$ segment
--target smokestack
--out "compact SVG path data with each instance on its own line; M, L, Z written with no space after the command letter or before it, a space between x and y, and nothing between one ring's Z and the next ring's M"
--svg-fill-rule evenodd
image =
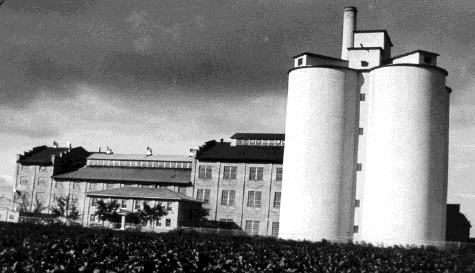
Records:
M341 59L346 60L348 60L348 52L347 48L352 47L353 47L354 37L354 32L356 29L357 10L356 7L344 7L343 27L342 42Z

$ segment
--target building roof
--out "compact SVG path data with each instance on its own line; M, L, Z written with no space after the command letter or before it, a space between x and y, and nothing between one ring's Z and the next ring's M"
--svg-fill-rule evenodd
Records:
M250 140L248 139L263 140L285 140L285 134L267 133L236 133L230 137L232 138L230 139Z
M346 61L347 62L349 60L344 60L342 59L329 56L322 55L309 52L304 52L299 54L298 54L292 57L293 59L300 57L304 55L308 55L314 57L325 59L336 60L342 61Z
M17 163L24 165L51 165L53 164L52 160L52 156L56 156L62 153L73 151L77 149L84 149L81 147L70 148L64 147L58 147L56 148L52 147L48 147L46 145L34 147L32 150L26 152L18 158Z
M186 162L190 162L194 159L188 156L174 155L154 155L148 156L144 154L112 154L98 153L94 153L88 157L88 159L107 160L126 160L149 161L173 161Z
M201 201L177 192L171 190L165 187L155 188L146 188L130 187L126 188L125 187L121 188L114 188L98 191L91 192L87 192L86 195L90 197L103 197L123 199L143 199L154 200L177 201L184 201L201 202Z
M53 176L54 179L60 181L83 181L106 182L122 182L135 183L139 182L144 183L184 184L186 185L191 183L191 169L180 169L144 168L134 168L112 167L106 167L86 166L75 171Z
M213 140L205 143L205 145L200 147L197 152L196 159L203 161L237 162L254 163L273 163L282 164L283 160L284 146L253 146L243 145L231 146L229 142L217 142Z

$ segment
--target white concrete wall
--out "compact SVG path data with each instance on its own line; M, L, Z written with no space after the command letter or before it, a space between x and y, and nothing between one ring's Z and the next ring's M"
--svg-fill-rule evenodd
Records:
M302 239L317 241L322 239L333 240L346 240L352 237L354 194L354 185L356 166L356 149L358 129L358 103L359 99L358 80L358 72L348 69L310 67L294 70L289 73L289 81L286 124L286 142L284 154L281 213L279 237L289 239Z
M361 222L359 240L377 244L437 244L436 242L445 240L445 220L447 188L448 148L449 95L445 88L445 75L438 70L412 66L387 66L370 71L370 91L367 96L368 125L366 131L366 161L362 168L366 171L361 208Z
M416 52L416 53L398 58L397 59L393 59L392 63L395 64L402 64L406 63L413 64L420 64L421 62L421 60L420 53Z
M359 49L352 49L350 50L349 51L349 59L348 57L349 62L348 67L355 69L370 69L377 66L380 66L381 64L382 57L381 50L377 49L367 49L363 50ZM366 67L362 66L362 61L366 61L368 64Z
M383 32L358 32L354 34L354 40L353 47L380 47L384 49L386 49L387 45L385 43L385 38L384 40L385 33Z

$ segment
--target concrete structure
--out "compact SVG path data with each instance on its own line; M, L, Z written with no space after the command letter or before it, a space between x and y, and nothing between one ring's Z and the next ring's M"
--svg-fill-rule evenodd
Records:
M238 133L231 137L230 142L212 140L207 142L197 150L193 176L193 197L206 202L204 206L210 210L209 220L233 223L251 235L277 236L279 229L279 215L281 195L283 148L285 138L283 134L260 134Z
M294 68L289 71L289 85L286 124L286 142L285 153L280 237L288 239L329 240L345 241L350 239L378 244L427 244L436 245L445 240L448 152L449 88L445 86L446 71L436 66L438 54L419 50L391 58L392 43L386 30L356 30L356 7L345 8L341 59L305 52L294 57Z
M25 211L32 212L38 205L43 208L42 212L49 213L51 205L53 184L51 176L71 171L79 168L85 165L86 159L90 153L81 147L58 147L57 143L54 143L53 147L42 146L34 147L33 149L17 155L15 174L15 190L14 201L20 202L20 209Z

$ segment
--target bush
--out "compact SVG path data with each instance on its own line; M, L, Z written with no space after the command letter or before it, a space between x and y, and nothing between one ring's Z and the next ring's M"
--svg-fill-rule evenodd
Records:
M194 233L175 232L158 234L151 233L126 232L59 225L42 226L30 224L0 223L0 269L4 272L225 272L404 272L475 272L475 255L472 250L449 252L441 251L431 248L381 248L365 245L303 242L289 241L263 237L209 235Z

